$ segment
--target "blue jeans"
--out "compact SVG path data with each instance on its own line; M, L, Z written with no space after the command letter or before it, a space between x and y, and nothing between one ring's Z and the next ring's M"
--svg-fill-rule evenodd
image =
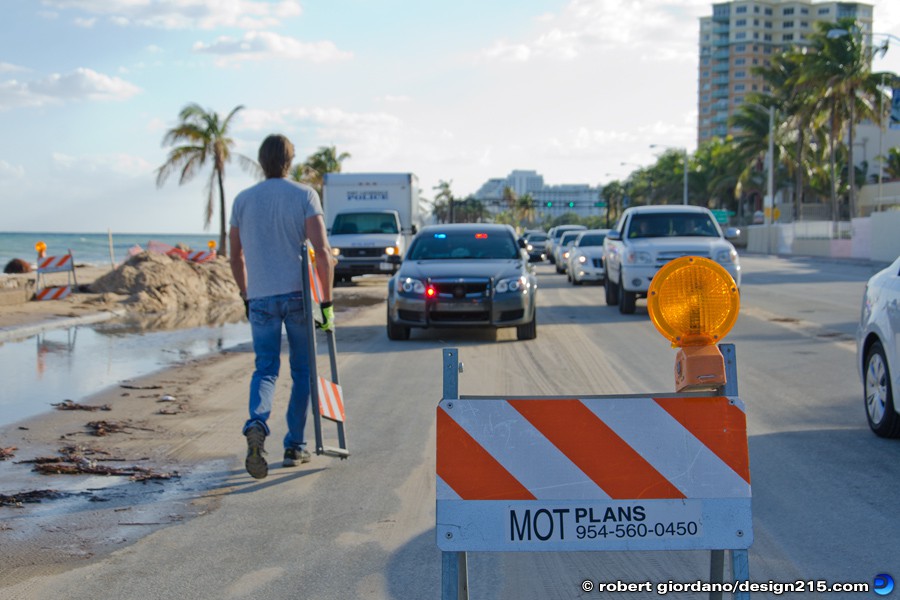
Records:
M304 434L310 399L310 372L308 358L308 328L302 292L257 298L249 301L249 318L255 355L255 369L251 381L249 395L249 418L243 429L244 434L250 426L261 425L268 437L270 433L267 422L271 412L276 383L279 374L282 342L282 324L287 334L292 385L286 418L288 431L284 439L284 448L302 448L306 442Z

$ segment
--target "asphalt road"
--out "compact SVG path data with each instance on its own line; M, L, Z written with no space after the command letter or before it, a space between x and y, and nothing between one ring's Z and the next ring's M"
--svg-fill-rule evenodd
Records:
M459 382L462 395L514 396L621 394L672 392L674 352L650 323L643 300L633 316L604 305L601 286L571 286L547 264L540 265L538 339L516 342L514 329L496 335L481 331L414 331L410 341L392 342L385 337L383 305L366 308L339 329L340 373L347 400L350 461L316 457L308 469L284 471L274 467L268 479L258 483L241 472L237 456L230 486L216 492L218 507L209 514L157 532L69 577L67 598L93 598L424 599L440 597L441 555L435 540L435 408L442 394L442 348L457 348L465 368ZM742 313L727 341L736 345L740 397L746 405L751 463L754 542L749 552L751 580L766 582L822 581L871 583L876 574L887 572L900 577L896 508L900 492L900 441L878 439L867 429L852 337L865 280L874 270L873 266L745 256ZM556 599L602 597L581 590L581 581L690 582L709 579L709 552L669 552L469 553L470 599ZM606 598L652 598L656 593L604 594ZM681 598L705 598L705 594L669 594ZM859 597L848 593L830 593L827 598Z

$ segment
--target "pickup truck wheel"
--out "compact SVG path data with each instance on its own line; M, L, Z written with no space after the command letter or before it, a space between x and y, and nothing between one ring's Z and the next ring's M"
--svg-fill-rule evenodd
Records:
M536 338L536 311L531 321L527 324L516 326L517 340L532 340Z
M607 277L604 283L605 293L605 301L608 306L613 306L617 305L619 301L618 294L618 286L615 284Z
M632 292L626 292L623 286L619 285L619 308L620 313L625 314L632 314L635 312L636 294Z
M391 318L388 310L387 321L387 337L391 340L408 340L410 337L410 328L396 324Z

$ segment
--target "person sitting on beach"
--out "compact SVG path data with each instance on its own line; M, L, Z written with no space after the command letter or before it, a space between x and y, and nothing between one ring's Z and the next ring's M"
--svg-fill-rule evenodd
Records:
M280 366L282 325L287 333L292 386L286 415L287 433L283 440L284 452L283 466L289 467L310 461L304 434L310 399L310 372L308 358L308 328L304 302L301 254L304 242L309 239L317 257L324 257L314 262L321 284L323 323L320 327L327 330L333 329L334 317L332 302L333 258L327 239L320 199L314 188L286 179L294 157L294 146L284 135L269 135L259 148L259 162L266 176L265 180L239 193L235 199L230 220L231 270L246 305L255 356L255 369L251 379L249 394L249 417L242 430L247 442L246 471L256 479L266 478L268 471L264 442L270 431L267 425Z

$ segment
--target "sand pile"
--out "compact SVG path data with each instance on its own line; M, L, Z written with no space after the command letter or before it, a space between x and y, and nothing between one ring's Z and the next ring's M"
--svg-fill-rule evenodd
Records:
M212 304L240 302L239 291L231 272L228 260L222 257L205 263L194 263L175 256L144 252L130 258L119 267L95 280L90 286L90 292L126 296L124 302L133 310L146 313L153 313L189 309L206 309Z

